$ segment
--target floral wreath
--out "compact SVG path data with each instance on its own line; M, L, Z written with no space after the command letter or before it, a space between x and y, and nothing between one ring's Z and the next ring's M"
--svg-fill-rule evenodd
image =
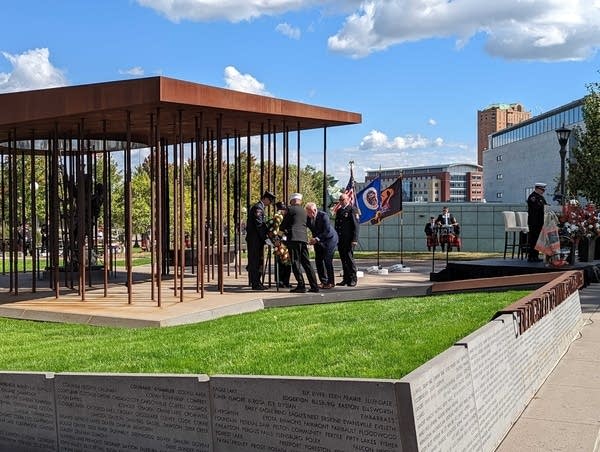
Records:
M567 241L576 246L579 241L585 239L594 239L600 236L600 223L599 212L595 205L589 202L585 207L576 199L570 199L563 205L561 213L557 221L558 228L559 240ZM561 248L558 253L551 257L550 261L550 265L554 267L559 267L567 264L567 252Z
M279 230L279 228L283 219L283 215L280 213L275 213L271 219L267 220L267 225L268 229L267 234L268 239L272 242L274 248L274 252L276 256L278 256L280 260L283 264L290 265L291 263L290 255L287 247L284 243L282 237L283 232Z
M600 222L598 216L599 212L594 204L590 203L584 207L575 199L571 199L563 206L562 213L559 219L559 227L561 235L564 235L575 241L586 238L594 238L600 236Z

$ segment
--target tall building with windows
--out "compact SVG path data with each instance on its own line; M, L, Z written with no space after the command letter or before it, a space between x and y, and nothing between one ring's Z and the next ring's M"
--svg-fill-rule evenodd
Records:
M366 172L365 185L380 175L382 187L388 186L399 177L403 176L403 200L407 202L441 202L445 203L460 202L481 202L483 198L483 181L482 166L468 163L455 163L442 165L375 170Z
M559 193L560 170L561 164L559 152L560 146L557 139L556 130L564 125L569 128L584 127L583 114L583 98L582 98L490 135L489 147L484 153L484 189L487 202L498 202L509 203L524 202L533 189L535 182L547 182L546 199L551 204L554 193ZM570 157L570 149L575 146L575 135L571 134L567 147L567 162Z
M515 125L531 118L531 112L525 111L523 106L517 102L510 104L493 104L477 112L477 128L478 132L477 159L478 164L483 166L483 152L489 147L488 139L490 135L501 130Z

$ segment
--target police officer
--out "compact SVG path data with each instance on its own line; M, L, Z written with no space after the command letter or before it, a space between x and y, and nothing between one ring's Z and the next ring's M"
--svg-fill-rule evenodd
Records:
M544 223L545 209L546 202L544 195L546 188L546 184L539 182L535 184L534 191L527 197L528 215L528 253L528 262L541 262L542 260L539 256L539 251L535 249L535 247Z
M339 237L338 244L338 249L343 271L343 280L335 285L339 286L356 286L357 282L357 271L353 255L353 250L358 242L359 224L353 208L348 194L344 193L339 198L340 206L336 213L335 224L335 229Z
M248 263L247 267L249 279L249 284L253 290L266 290L267 288L262 283L262 277L264 257L264 247L267 236L268 228L265 221L265 208L275 203L275 195L269 191L265 191L261 198L261 200L252 206L249 211L246 228L246 235Z

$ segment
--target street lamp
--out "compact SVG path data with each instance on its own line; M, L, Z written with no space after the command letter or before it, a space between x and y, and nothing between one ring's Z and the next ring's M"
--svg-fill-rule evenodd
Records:
M561 160L560 185L561 204L564 205L565 203L565 167L566 147L569 137L571 133L571 129L565 127L564 122L561 128L556 129L557 137L558 141L560 145L560 150L559 152Z

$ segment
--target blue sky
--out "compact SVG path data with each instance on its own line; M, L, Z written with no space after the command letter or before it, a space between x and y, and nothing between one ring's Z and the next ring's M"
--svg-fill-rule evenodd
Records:
M600 81L600 0L504 0L498 3L479 0L230 0L104 0L100 2L25 0L3 3L2 38L0 42L0 92L6 92L159 75L362 113L364 121L359 125L333 128L328 131L328 169L344 186L348 178L348 160L353 160L358 181L367 169L476 161L476 112L490 104L520 102L535 115L584 96L587 83ZM322 131L303 135L303 163L322 168Z

